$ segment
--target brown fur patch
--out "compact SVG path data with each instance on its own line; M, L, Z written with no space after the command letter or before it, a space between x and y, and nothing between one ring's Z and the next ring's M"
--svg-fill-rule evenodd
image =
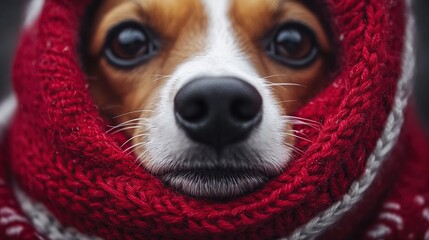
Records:
M178 65L202 50L204 46L206 24L207 20L203 10L203 6L199 0L162 0L104 0L98 10L92 27L94 33L90 41L89 53L91 58L89 72L90 76L90 89L96 103L103 112L113 117L134 111L152 109L151 103L155 101L158 90L164 79L173 72ZM130 70L120 69L109 64L103 57L103 47L108 30L122 21L133 20L149 27L161 39L161 48L158 54L149 61ZM138 117L147 117L147 112L124 115L116 120L123 122Z
M273 83L290 83L299 85L301 86L277 86L272 88L282 106L285 113L292 114L301 107L312 97L319 92L329 79L329 62L331 50L328 37L316 14L312 12L303 4L296 0L246 0L246 4L242 4L241 0L232 0L232 5L229 13L232 20L234 29L245 52L249 55L251 60L261 76ZM291 20L295 20L305 23L313 29L320 45L322 54L312 65L302 69L296 69L282 65L267 56L264 49L263 40L274 27Z

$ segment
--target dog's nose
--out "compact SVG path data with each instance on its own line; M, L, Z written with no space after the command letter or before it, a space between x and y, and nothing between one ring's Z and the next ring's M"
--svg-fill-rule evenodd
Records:
M262 98L258 91L250 84L240 79L232 77L206 77L193 80L181 88L175 97L174 102L176 120L178 124L187 134L192 139L197 142L209 145L218 149L230 144L242 141L247 138L254 128L258 126L262 119Z

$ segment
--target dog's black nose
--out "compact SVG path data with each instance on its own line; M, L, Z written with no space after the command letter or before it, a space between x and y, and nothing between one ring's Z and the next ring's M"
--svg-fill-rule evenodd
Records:
M251 85L243 80L232 77L206 77L193 80L181 88L177 94L174 101L176 121L182 129L184 129L188 136L195 141L209 145L218 149L230 144L238 142L246 139L254 128L259 125L262 119L262 98L258 91Z

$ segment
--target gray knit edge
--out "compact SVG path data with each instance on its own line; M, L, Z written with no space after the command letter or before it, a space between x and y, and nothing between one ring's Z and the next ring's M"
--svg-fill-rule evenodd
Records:
M337 222L354 206L361 200L365 193L372 184L383 164L387 159L393 148L396 144L400 134L404 120L404 113L412 87L412 79L414 74L415 62L414 42L415 32L415 21L411 11L412 0L406 0L407 6L406 13L408 17L406 28L406 40L404 48L404 53L402 65L403 72L398 83L394 101L394 105L392 110L388 117L385 128L381 136L376 145L375 149L368 159L364 174L358 181L353 183L348 193L339 201L327 210L321 213L306 224L300 228L295 230L292 234L287 237L281 238L278 240L299 240L314 239L322 234L331 226Z
M38 232L39 233L47 237L51 240L103 240L102 238L91 236L89 236L82 234L75 229L70 227L63 227L44 205L36 202L32 200L22 192L15 183L14 189L16 197L23 211ZM17 100L14 94L12 94L0 103L0 138L6 130L18 106Z
M70 227L64 227L48 209L42 204L34 201L30 198L15 184L14 188L15 192L15 196L20 204L21 208L34 227L37 231L39 233L51 240L102 240L104 239L95 236L91 236L83 234L74 228Z
M17 107L17 100L15 96L13 95L8 96L3 102L0 103L0 138L5 131L6 131L7 127L9 124L10 120L13 116Z

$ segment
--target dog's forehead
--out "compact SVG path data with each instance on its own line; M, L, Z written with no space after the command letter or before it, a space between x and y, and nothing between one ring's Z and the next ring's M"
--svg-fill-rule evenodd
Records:
M241 0L219 0L215 1L211 0L199 0L205 7L206 11L210 13L220 11L227 11L244 9L249 10L258 11L270 9L271 10L274 8L278 7L281 3L293 1L298 1L296 0L246 0L245 3ZM238 13L236 12L231 12L231 14ZM255 16L255 20L258 18Z
M101 12L101 18L106 18L110 21L115 22L120 19L125 15L132 16L140 16L146 19L157 30L163 32L173 32L173 37L193 23L204 25L209 22L230 22L233 28L238 25L244 28L243 31L252 33L257 29L264 29L269 27L270 21L282 11L282 4L294 2L299 4L300 0L248 0L244 1L240 0L163 0L106 0L102 6Z
M152 8L162 9L169 12L171 14L175 14L180 15L182 9L190 10L194 13L199 12L203 12L208 17L212 16L215 14L223 13L224 17L230 17L243 16L243 12L247 14L246 17L251 16L254 21L260 20L259 18L266 17L262 14L269 14L274 12L282 3L289 2L301 2L298 0L246 0L245 2L242 0L182 0L178 1L174 0L165 0L161 1L153 0L114 0L111 2L116 3L126 1L136 3L145 9L145 8L154 9ZM152 14L149 10L146 14Z
M219 17L236 19L239 18L245 18L254 22L260 21L264 21L264 18L270 17L281 4L283 2L292 1L290 0L246 0L245 3L241 0L199 0L202 4L208 17L214 17L219 18Z

